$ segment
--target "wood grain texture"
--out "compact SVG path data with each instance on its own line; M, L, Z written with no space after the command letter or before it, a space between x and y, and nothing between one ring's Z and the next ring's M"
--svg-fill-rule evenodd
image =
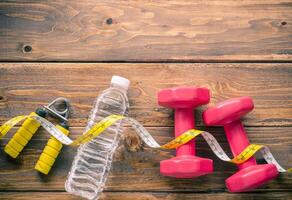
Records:
M271 61L292 61L292 4L290 0L242 1L225 0L219 1L193 1L187 0L183 1L173 0L154 1L142 0L138 1L88 0L79 1L63 0L38 1L26 0L6 0L0 2L0 59L7 61L31 60L36 61L248 61L252 60Z
M130 193L117 192L113 193L106 192L101 195L101 200L161 200L177 200L181 199L190 200L196 199L213 200L215 199L220 200L233 200L237 199L244 200L251 200L249 199L258 200L262 200L263 198L267 200L280 200L287 199L287 200L291 199L291 195L288 193L277 192L275 193L270 192L268 193L244 193L240 194L222 193L217 194L215 193L205 194L175 193L158 193L160 192L154 193L155 192L149 193L142 192ZM60 193L52 192L40 192L20 193L14 192L8 193L2 192L0 195L0 199L2 200L6 199L23 200L29 199L34 200L44 199L51 200L80 200L80 198L66 193L58 192Z
M157 91L163 88L186 85L206 86L211 90L212 96L209 106L229 98L247 95L251 96L255 102L255 110L246 116L243 121L246 127L251 142L264 144L268 145L279 162L285 167L289 167L292 160L291 156L292 148L291 140L292 122L291 100L292 90L292 68L290 64L262 63L257 64L253 63L223 64L213 63L205 64L199 63L195 64L179 63L160 64L92 63L0 63L0 124L14 116L22 114L28 114L39 106L47 103L57 97L62 96L72 100L72 112L70 120L71 130L71 137L75 138L81 134L94 100L100 91L108 87L111 76L115 74L125 76L131 80L131 86L129 92L129 98L131 107L130 116L135 118L143 124L161 144L171 140L173 136L173 114L172 110L158 106L156 96ZM292 179L290 174L282 174L276 179L251 193L237 195L226 193L224 180L238 170L235 166L221 161L216 158L202 138L197 138L197 151L199 156L210 158L214 160L215 172L211 175L205 176L195 179L176 179L160 176L159 171L159 162L174 155L174 151L162 151L145 148L136 152L128 151L137 147L138 139L130 128L126 127L124 132L126 140L130 147L122 143L116 154L112 169L103 199L191 199L195 198L208 199L214 198L223 199L247 199L251 198L256 199L264 198L273 199L289 198L291 194ZM40 198L46 195L48 199L80 199L63 193L65 180L75 154L76 149L69 147L64 147L50 175L45 177L34 170L34 166L49 136L41 129L25 149L18 159L14 160L8 157L2 150L11 135L4 138L0 141L0 199L15 199ZM199 128L208 130L216 137L225 150L229 152L229 148L222 128L216 127L204 127L200 115L207 106L203 106L196 113L196 120ZM264 162L258 155L259 163Z
M131 152L124 141L117 150L108 182L106 185L106 191L157 191L192 192L222 192L226 190L224 180L238 170L234 165L220 161L213 153L200 136L197 140L197 154L202 157L210 158L214 160L214 173L210 175L200 177L196 179L178 179L161 176L159 172L159 161L174 157L174 151L168 151L156 150L145 147L136 152ZM41 129L16 160L10 159L1 149L0 154L0 191L64 191L64 184L74 156L77 149L71 147L64 147L56 163L51 172L48 176L43 176L33 169L36 162L48 139L48 134ZM292 144L291 137L292 127L248 127L247 130L251 142L256 143L265 144L269 146L275 157L284 167L290 167L292 160L291 154L292 150ZM292 178L291 174L284 173L274 180L256 190L257 192L262 191L290 191L292 184ZM173 127L147 127L149 131L157 141L161 144L168 142L173 138ZM230 156L230 151L222 128L212 128L206 130L213 134ZM137 144L137 137L132 129L126 127L124 134L131 146ZM75 138L82 133L83 128L71 128L71 138ZM2 150L7 143L10 135L0 141ZM264 163L262 158L258 156L259 163Z
M256 64L252 63L244 64L160 64L124 64L120 63L114 64L70 63L3 63L0 66L0 122L4 122L13 116L30 113L39 106L47 104L55 98L61 96L68 98L72 103L72 112L70 120L70 126L85 126L92 104L99 92L108 87L112 75L117 74L128 78L131 82L129 93L130 107L130 116L135 118L146 126L173 126L173 110L158 106L156 96L159 89L171 87L188 85L205 86L211 90L211 101L209 106L232 97L250 96L254 99L255 109L244 118L244 125L249 126L292 126L292 120L292 78L292 69L291 64ZM196 113L196 125L202 126L201 112L208 106L203 106Z

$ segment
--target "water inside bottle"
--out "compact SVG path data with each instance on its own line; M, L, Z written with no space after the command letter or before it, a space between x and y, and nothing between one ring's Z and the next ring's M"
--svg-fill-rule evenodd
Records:
M119 143L120 137L122 130L122 122L120 121L108 128L100 135L89 142L80 146L74 160L65 185L65 189L70 193L89 199L98 199L105 185L111 166L113 155ZM127 87L122 87L125 85L114 82L112 78L111 87L102 92L102 94L98 97L90 115L86 129L87 131L95 124L111 114L126 115L129 108L126 92L127 92Z

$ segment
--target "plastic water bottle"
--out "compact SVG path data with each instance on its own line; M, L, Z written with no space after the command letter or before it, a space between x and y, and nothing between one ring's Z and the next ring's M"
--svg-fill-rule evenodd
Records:
M75 157L65 185L66 191L72 194L80 196L89 199L98 199L103 191L111 166L113 155L118 145L122 131L121 120L115 124L109 127L102 133L91 141L80 146ZM130 82L129 80L118 76L113 76L112 78L110 87L102 92L97 99L91 112L86 129L87 132L94 124L100 121L104 118L112 114L125 115L127 114L129 107L127 92Z

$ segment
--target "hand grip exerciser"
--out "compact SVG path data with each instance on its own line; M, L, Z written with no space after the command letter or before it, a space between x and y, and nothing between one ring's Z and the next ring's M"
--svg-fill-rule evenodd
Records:
M30 140L32 137L36 132L40 126L40 124L35 120L31 118L27 118L21 126L17 131L12 138L5 147L4 150L7 154L13 158L16 158ZM39 108L34 112L30 113L29 117L30 116L33 116L38 115L42 117L44 117L46 116L46 112L44 109L40 108Z
M55 126L62 132L66 135L70 134L68 130L69 128L66 122L68 121L69 111L69 101L64 98L57 98L48 105L43 108L37 108L36 112L32 112L22 125L17 131L12 138L5 147L4 150L7 154L14 158L16 158L33 136L36 132L40 126L39 122L32 118L29 117L37 115L41 117L45 117L49 113L55 118L59 119L61 121L60 125ZM52 136L49 140L40 157L35 167L35 169L41 172L41 173L48 174L58 155L62 147L62 143Z
M172 88L160 90L158 94L158 101L159 105L175 109L175 137L177 137L186 131L194 129L195 125L195 119L193 109L201 105L209 103L210 97L208 88L189 87L179 87L175 88ZM213 172L213 161L210 159L203 158L195 156L195 143L194 139L176 149L176 157L166 160L160 162L160 173L164 175L179 178L189 178L196 177L207 174Z
M233 154L235 157L239 154L250 144L245 131L243 125L240 120L241 117L251 111L254 107L253 100L249 97L242 97L228 100L206 110L203 114L203 118L206 125L211 125L224 126L225 133L230 147ZM255 157L252 157L243 163L238 165L239 171L230 177L225 181L228 189L232 192L242 192L251 190L258 187L271 180L278 176L278 170L274 164L269 164L257 165Z
M51 169L54 163L62 148L62 143L52 136L48 141L46 145L35 166L35 169L42 173L47 175ZM60 124L62 125L56 125L57 128L61 131L67 136L69 135L69 127L64 123Z

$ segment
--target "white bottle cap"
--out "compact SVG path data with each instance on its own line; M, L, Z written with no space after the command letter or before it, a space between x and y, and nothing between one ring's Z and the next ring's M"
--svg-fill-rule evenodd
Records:
M113 76L112 75L111 84L117 85L123 88L123 89L128 90L130 83L131 82L127 79L120 76L115 76L117 75Z

